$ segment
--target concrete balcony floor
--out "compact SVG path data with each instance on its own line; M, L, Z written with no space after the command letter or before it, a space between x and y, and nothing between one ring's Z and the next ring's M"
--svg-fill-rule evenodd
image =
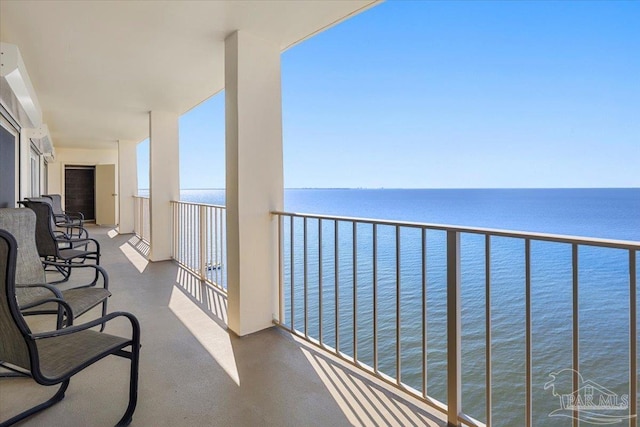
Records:
M107 227L91 227L90 232L102 245L102 264L109 273L112 296L109 302L109 311L128 311L134 313L141 323L142 335L139 399L132 426L285 426L410 425L445 426L444 416L421 402L398 394L395 389L279 329L274 328L240 338L226 330L226 298L212 287L202 284L172 262L147 263L142 255L147 247L130 235L118 235ZM109 356L74 376L63 400L52 407L22 422L20 426L112 426L121 416L127 404L129 361L115 356ZM0 379L0 420L4 420L28 407L45 400L55 392L56 387L44 387L27 378ZM52 316L27 317L33 330L52 326ZM105 333L130 334L126 320L108 323ZM95 310L76 319L76 325L97 317L99 312ZM72 283L82 276L74 273Z

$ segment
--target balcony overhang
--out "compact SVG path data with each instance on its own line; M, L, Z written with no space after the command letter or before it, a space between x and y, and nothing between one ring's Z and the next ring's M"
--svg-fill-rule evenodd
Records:
M22 124L32 127L39 127L42 123L42 113L39 102L19 49L16 45L7 43L0 43L0 53L1 57L0 66L0 99L4 108L8 110Z
M182 114L224 88L224 40L235 31L244 31L277 44L282 51L376 4L375 0L315 1L193 1L97 2L47 1L0 2L0 40L19 47L42 108L42 114L58 147L114 148L117 140L140 141L148 136L148 111L164 111ZM32 123L35 128L41 123Z

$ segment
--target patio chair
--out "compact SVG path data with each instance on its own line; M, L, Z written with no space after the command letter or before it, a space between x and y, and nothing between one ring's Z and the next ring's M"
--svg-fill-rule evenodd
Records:
M32 333L20 311L15 298L15 282L17 251L17 244L12 235L0 229L0 343L0 359L28 375L39 384L45 386L60 385L58 391L50 399L0 423L0 427L8 427L49 407L63 399L72 376L109 355L114 355L130 359L131 363L130 372L129 401L127 409L116 426L126 426L130 424L137 402L140 340L140 328L136 317L127 312L115 312L87 323L53 331ZM120 317L125 317L130 321L132 328L132 338L126 338L99 332L89 329Z
M60 208L56 208L56 203L52 196L43 196L41 197L34 197L26 198L26 202L35 202L46 203L50 205L52 209L52 215L50 219L52 224L52 229L58 237L69 238L89 238L89 233L84 227L83 216L81 222L74 217L69 217L64 214L60 215L55 213L59 211L62 212L59 198L57 203ZM18 204L25 205L25 201L20 201Z
M78 317L102 303L102 317L107 313L107 302L111 294L108 289L109 282L107 273L100 266L89 264L73 264L70 268L93 269L102 279L102 287L96 286L97 280L87 284L82 284L66 290L61 290L46 281L45 269L37 251L35 238L36 218L35 213L29 209L1 208L0 213L0 228L12 234L18 243L18 263L16 273L16 293L19 307L25 315L38 314L57 314L57 327L59 328L72 323L74 317ZM62 305L48 300L53 298L63 300Z
M51 205L47 202L43 202L31 200L19 202L36 213L36 229L35 233L37 249L45 267L50 266L54 266L63 276L62 280L51 283L59 283L66 282L69 278L72 270L69 267L73 265L83 264L86 260L94 260L96 265L99 265L100 251L100 246L97 240L90 238L71 238L55 233L53 229L53 215ZM95 248L91 251L88 247L90 243ZM99 275L96 271L96 281Z
M84 221L84 217L83 213L79 212L74 212L64 211L62 208L62 200L61 195L57 194L47 194L41 196L43 197L51 199L54 217L57 225L75 225L83 227Z

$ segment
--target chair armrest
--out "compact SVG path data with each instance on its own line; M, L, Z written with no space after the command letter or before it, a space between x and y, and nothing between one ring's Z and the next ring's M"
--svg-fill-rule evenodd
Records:
M108 275L105 269L99 265L91 264L70 264L62 263L51 261L43 260L42 262L43 264L55 267L72 268L92 268L96 270L96 276L101 275L103 279L103 287L108 290L109 284L109 280ZM92 283L85 285L78 286L71 288L74 289L92 287L97 284L97 277Z
M56 222L56 224L60 221L68 222L69 220L69 216L65 214L53 214L54 218L54 219Z
M138 320L133 314L126 312L114 312L105 316L83 324L71 326L66 328L53 331L43 332L29 335L34 340L50 338L72 334L78 332L92 328L96 326L105 324L112 319L119 317L126 317L131 323L133 331L132 343L139 339L140 331L140 326Z
M56 225L61 228L65 228L65 232L57 231L58 234L62 234L63 238L67 240L72 240L89 239L89 234L87 230L83 226L79 225L65 224L61 223Z
M74 247L80 244L89 243L93 243L95 246L95 251L87 251L91 253L100 254L100 246L99 242L95 239L87 237L87 238L55 238L56 243L63 243L61 244L69 243Z
M62 307L65 312L67 316L67 320L66 325L70 326L73 325L73 312L69 304L64 300L60 298L46 298L41 300L40 300L35 303L30 304L26 307L20 307L21 310L31 308L37 307L37 306L52 302L57 304Z
M47 289L54 295L58 298L62 298L62 294L60 290L56 287L48 283L39 283L37 284L17 284L15 285L17 289L26 288L38 287L42 287Z
M68 216L70 218L78 219L84 222L84 216L82 212L78 212L64 211L64 214Z

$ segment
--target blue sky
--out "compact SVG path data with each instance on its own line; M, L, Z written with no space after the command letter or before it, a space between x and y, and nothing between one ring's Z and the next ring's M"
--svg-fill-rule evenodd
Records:
M285 187L452 188L608 187L640 187L640 2L468 2L411 2L389 1L326 31L282 53L282 79ZM218 94L183 116L180 121L181 188L224 188L224 94ZM140 188L148 187L148 143L139 145Z

